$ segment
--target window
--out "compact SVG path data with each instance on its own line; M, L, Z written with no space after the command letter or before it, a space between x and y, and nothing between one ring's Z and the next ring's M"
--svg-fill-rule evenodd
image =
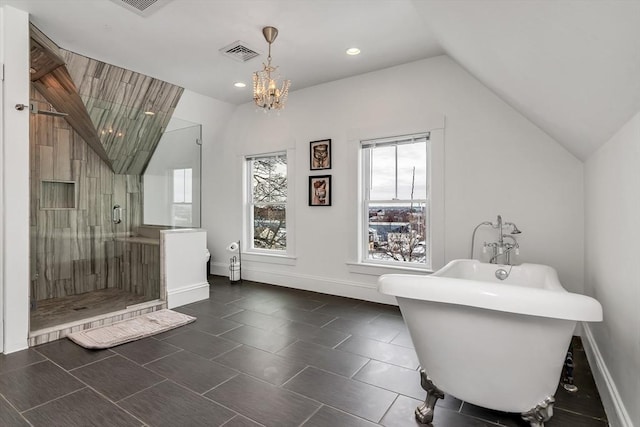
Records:
M363 197L362 214L362 261L366 263L387 264L431 268L429 217L430 213L429 174L429 133L362 141L362 193Z
M288 181L287 180L287 159L286 152L259 156L251 156L246 158L247 165L247 203L248 235L250 248L259 251L280 251L284 254L287 248L286 238Z
M172 224L178 226L192 226L192 168L187 168L185 169L173 169L173 193L172 216Z
M173 170L173 182L174 186L173 197L173 203L192 203L192 168L186 169L177 169Z

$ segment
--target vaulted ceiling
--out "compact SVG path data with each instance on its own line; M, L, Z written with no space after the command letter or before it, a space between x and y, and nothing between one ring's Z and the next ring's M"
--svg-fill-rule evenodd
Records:
M0 5L9 5L30 12L32 22L64 49L148 75L233 104L250 102L251 72L260 69L268 50L260 29L268 24L279 28L280 33L272 48L273 61L292 82L292 95L298 89L445 53L579 158L584 160L640 109L640 1L606 0L593 1L573 0L456 0L160 0L152 14L141 16L122 6L122 0L0 0ZM263 55L241 64L221 54L218 50L239 40ZM345 50L354 45L363 52L355 57L346 56ZM235 81L244 81L248 86L243 89L232 87Z

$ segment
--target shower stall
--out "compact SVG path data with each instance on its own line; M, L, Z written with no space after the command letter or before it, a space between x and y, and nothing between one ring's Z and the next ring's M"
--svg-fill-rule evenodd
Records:
M74 330L81 330L154 311L167 306L167 286L162 280L160 227L144 227L143 206L143 175L158 147L184 89L176 85L62 49L35 26L30 25L30 103L16 105L17 109L30 109L30 323L29 346L57 339ZM193 193L186 197L186 183L183 187L183 198L195 206ZM199 189L199 183L188 187Z
M161 269L159 229L180 226L199 227L200 220L200 147L193 137L194 129L200 130L199 125L179 127L160 140L147 169L158 163L154 158L159 155L173 177L173 170L182 170L182 191L176 195L179 187L174 181L161 187L149 187L144 174L116 174L68 124L63 117L64 112L54 111L39 93L32 90L30 129L30 345L46 342L64 335L64 330L98 324L115 312L119 316L110 319L115 320L166 306L160 278ZM153 227L147 227L144 220L161 206L149 205L150 212L143 213L147 188L158 198L171 202L164 205L166 221L152 221ZM180 149L176 141L184 140L192 151L190 163L185 160L172 166L166 164L164 151ZM183 173L187 169L191 171L188 184ZM171 218L183 218L181 223Z

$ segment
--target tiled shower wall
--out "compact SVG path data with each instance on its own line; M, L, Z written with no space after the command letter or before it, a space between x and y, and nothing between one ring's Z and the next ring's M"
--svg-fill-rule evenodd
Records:
M134 288L130 282L124 283L131 275L128 269L137 268L139 263L157 263L147 268L159 269L159 256L142 256L143 251L115 241L115 237L123 237L142 222L142 177L137 175L116 175L62 118L31 114L30 125L30 173L31 295L31 299L40 300L77 294L105 288ZM122 223L114 224L112 220L112 207L117 203L123 208ZM38 109L47 109L47 102L32 88L31 98L37 100ZM58 186L63 189L57 195L50 191L55 182L66 182ZM149 288L138 284L135 289ZM73 200L55 201L65 197Z

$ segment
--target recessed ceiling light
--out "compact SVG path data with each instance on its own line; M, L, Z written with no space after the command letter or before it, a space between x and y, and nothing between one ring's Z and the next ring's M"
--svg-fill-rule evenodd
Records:
M238 82L234 83L234 86L238 88L242 88L246 87L246 84L242 82Z
M352 56L360 54L360 49L353 47L346 50L346 52L347 54Z

